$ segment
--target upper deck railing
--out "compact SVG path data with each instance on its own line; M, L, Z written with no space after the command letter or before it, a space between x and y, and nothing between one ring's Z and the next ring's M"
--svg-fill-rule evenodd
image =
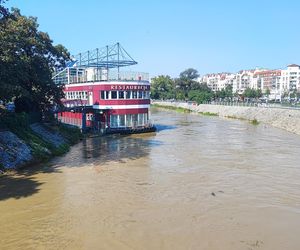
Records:
M82 68L67 68L52 78L56 84L65 84L63 85L72 84L83 83L88 82L111 81L149 81L149 73L142 72L126 71L116 71L110 70L110 71L91 68L84 69Z

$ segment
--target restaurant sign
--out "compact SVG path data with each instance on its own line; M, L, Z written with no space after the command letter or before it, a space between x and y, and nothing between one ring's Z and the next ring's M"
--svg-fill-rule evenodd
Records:
M150 85L111 85L111 90L122 90L126 91L127 90L142 90L147 91L145 90L150 90Z

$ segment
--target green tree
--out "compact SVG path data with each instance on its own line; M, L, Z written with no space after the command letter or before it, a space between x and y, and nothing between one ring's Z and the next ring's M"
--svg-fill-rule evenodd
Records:
M195 90L199 88L199 84L195 79L199 77L198 71L194 69L190 68L180 73L179 78L175 79L175 85L178 91L180 91L184 93L185 98L189 97L188 96L188 92L191 90Z
M156 99L171 99L175 98L174 87L174 82L172 78L169 76L161 75L152 79L151 84L151 98Z
M261 89L256 89L258 90L251 88L246 88L243 94L245 96L243 97L252 98L258 98L262 97L262 93Z
M225 89L225 97L232 98L233 96L233 86L230 84L226 86Z
M294 99L297 98L297 92L298 91L294 90L290 93L290 98Z
M22 99L23 100L28 99L28 103L32 103L32 107L36 110L43 111L48 111L53 103L60 103L60 100L63 96L63 86L54 84L52 77L52 73L57 69L62 69L70 56L66 48L61 45L54 46L48 34L38 30L38 26L37 19L33 17L24 17L17 8L12 10L8 17L2 14L0 25L0 99L7 101Z
M214 94L210 91L211 92L206 91L192 90L188 93L189 100L194 101L195 101L199 104L200 104L206 101L210 101L212 99L213 95Z
M265 94L268 98L270 94L270 89L268 87L265 91Z
M5 2L5 0L0 0L0 21L4 18L8 17L9 13L9 10L3 5Z
M262 97L262 93L261 89L257 89L256 92L256 98L258 98Z
M243 97L252 98L256 98L257 94L255 89L250 88L246 88L243 94L245 96Z
M181 72L179 77L182 79L185 79L194 80L199 77L199 74L197 70L192 68L189 68L185 70L186 71Z

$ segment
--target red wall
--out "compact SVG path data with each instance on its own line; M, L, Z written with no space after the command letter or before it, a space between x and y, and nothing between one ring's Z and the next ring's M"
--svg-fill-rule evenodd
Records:
M103 90L109 91L116 90L122 90L127 91L125 90L140 91L150 91L150 85L141 85L119 84L97 84L99 85L79 86L65 86L65 92L74 91L82 91L93 92L93 103L97 102L102 105L127 105L146 104L150 104L150 100L148 99L134 99L108 100L101 100L100 97L100 91Z

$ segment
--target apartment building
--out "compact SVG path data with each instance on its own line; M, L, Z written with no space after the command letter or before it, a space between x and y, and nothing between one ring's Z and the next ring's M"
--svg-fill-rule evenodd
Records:
M255 72L253 78L253 82L256 83L253 87L255 89L261 89L263 93L269 93L269 97L273 99L277 99L277 97L280 97L282 92L281 87L281 70L262 70Z
M233 88L233 92L241 94L248 88L261 89L263 93L268 93L270 99L280 99L284 93L290 93L296 91L300 92L300 66L295 64L287 65L287 69L281 69L271 70L262 68L258 68L249 70L241 70L235 74L231 73L221 73L207 74L197 80L201 83L207 83L208 87L215 91L221 90L225 88L230 84Z
M208 87L214 91L222 90L223 89L227 87L225 86L232 85L233 85L235 76L235 74L229 73L224 72L224 73L207 74L202 77L198 79L199 83L207 83Z
M283 70L281 70L281 87L282 93L284 93L296 91L300 91L300 66L295 64L292 64L287 66L287 69Z

